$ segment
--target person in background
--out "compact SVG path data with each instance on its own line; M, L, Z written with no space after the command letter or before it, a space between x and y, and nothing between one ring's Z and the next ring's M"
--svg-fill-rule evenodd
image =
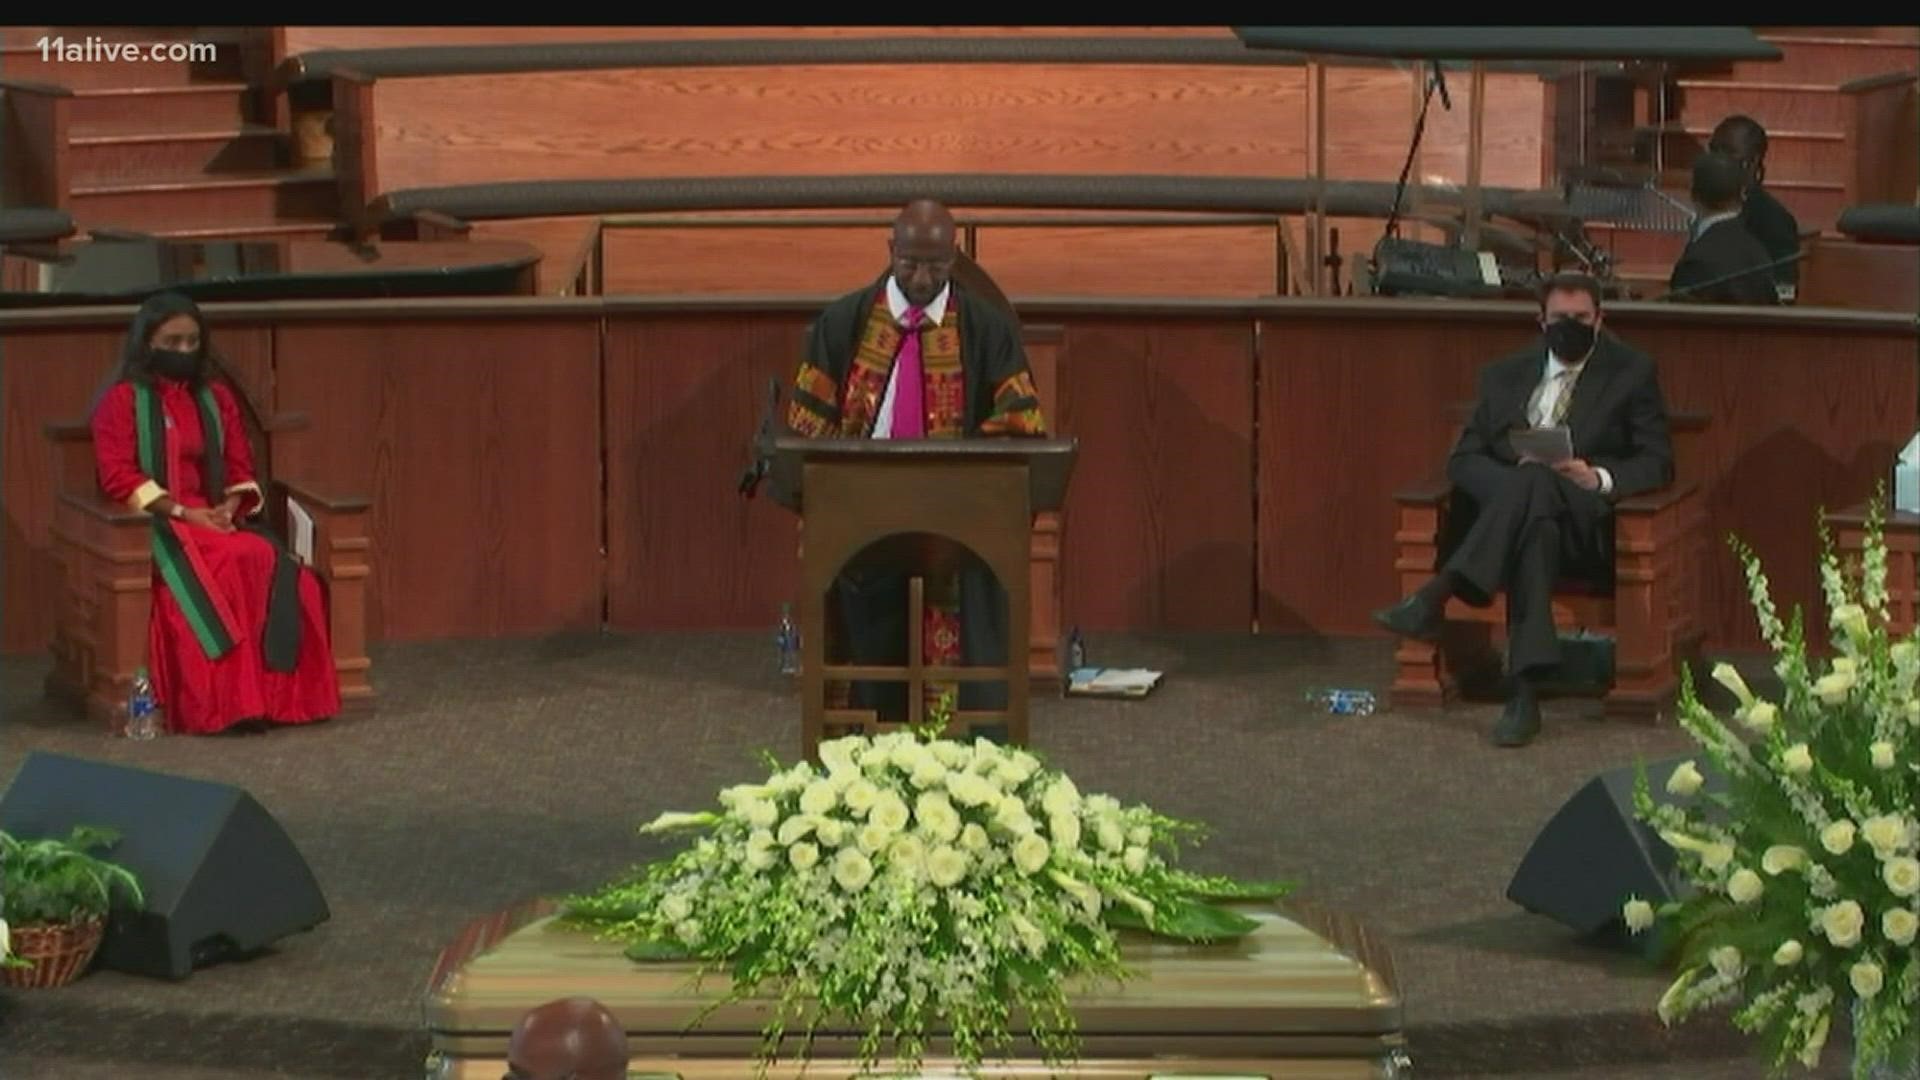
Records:
M1720 303L1764 306L1780 303L1765 247L1740 223L1742 173L1740 163L1725 155L1710 151L1698 157L1693 168L1692 197L1702 212L1695 222L1689 242L1671 273L1669 299L1689 303Z
M1769 261L1775 263L1771 271L1780 301L1790 304L1796 298L1799 275L1799 261L1787 261L1800 252L1799 226L1793 214L1764 187L1768 138L1765 128L1747 115L1735 115L1722 120L1710 135L1708 150L1726 155L1739 163L1743 176L1743 198L1739 220L1768 253Z
M213 734L244 724L297 724L332 717L341 705L320 580L251 522L264 506L238 396L214 353L210 334L196 304L178 293L161 293L145 301L132 323L117 372L98 398L90 417L98 483L106 496L152 516L153 583L147 667L169 731L184 734Z

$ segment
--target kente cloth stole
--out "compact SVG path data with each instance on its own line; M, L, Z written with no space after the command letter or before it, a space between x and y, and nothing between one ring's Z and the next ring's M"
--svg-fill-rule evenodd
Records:
M843 387L839 435L860 439L871 435L903 335L893 317L883 290L876 298L865 323ZM957 298L950 298L943 320L937 327L923 324L920 333L922 367L924 374L925 438L961 438L966 431L965 398Z
M210 579L196 547L185 539L184 523L154 514L152 521L152 556L157 567L178 602L205 655L212 660L226 655L238 640L237 621ZM138 458L142 472L163 488L169 486L168 467L175 454L175 440L167 426L164 405L152 386L134 383L134 395ZM204 484L211 493L224 490L224 433L217 404L210 388L202 384L194 393L206 448Z

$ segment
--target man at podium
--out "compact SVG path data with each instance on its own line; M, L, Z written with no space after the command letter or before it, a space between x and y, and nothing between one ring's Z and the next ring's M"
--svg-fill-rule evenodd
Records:
M1010 313L954 284L951 276L958 257L955 220L946 208L933 200L915 200L896 216L889 245L890 269L877 280L830 303L811 325L786 417L789 429L802 436L828 438L958 438L1004 436L1042 437L1048 434L1017 324ZM1005 594L982 567L926 581L923 662L930 664L999 665L1006 663L1008 632ZM905 665L907 646L908 574L858 566L856 559L835 582L843 641L853 664ZM904 720L908 709L904 683L854 683L850 704L890 721ZM995 683L967 683L956 705L961 710L1005 709L1005 686ZM929 703L947 688L929 684Z

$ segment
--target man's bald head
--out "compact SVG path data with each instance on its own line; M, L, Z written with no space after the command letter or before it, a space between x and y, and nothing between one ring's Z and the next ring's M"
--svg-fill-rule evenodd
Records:
M910 303L917 307L924 307L931 303L947 285L956 255L956 226L952 214L939 202L929 199L918 199L908 204L896 217L889 245L893 277Z
M567 998L540 1005L523 1016L510 1037L508 1058L509 1080L624 1080L629 1056L625 1033L616 1018L601 1003L589 998Z

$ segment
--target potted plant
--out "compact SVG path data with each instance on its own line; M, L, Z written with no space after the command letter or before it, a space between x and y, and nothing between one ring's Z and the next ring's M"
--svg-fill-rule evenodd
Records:
M0 979L11 987L48 988L70 983L88 968L104 937L105 922L117 889L136 905L145 903L139 884L133 873L94 854L111 847L120 837L112 830L78 825L66 839L20 839L0 830L0 881L5 882L4 915L10 922L10 933L0 930L11 941L0 943Z

